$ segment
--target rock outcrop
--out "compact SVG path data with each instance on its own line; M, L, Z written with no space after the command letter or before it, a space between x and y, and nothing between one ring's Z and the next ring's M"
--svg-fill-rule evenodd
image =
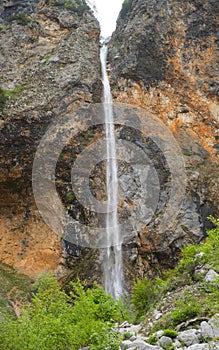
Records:
M99 25L84 1L73 1L70 7L63 2L16 1L6 2L1 2L1 35L0 44L1 48L0 59L1 64L0 93L1 118L0 127L1 173L0 178L1 214L0 229L0 258L7 263L30 275L34 275L41 271L46 269L55 271L62 260L62 253L61 238L53 233L43 220L36 207L33 197L31 185L32 166L36 149L49 124L57 117L61 118L67 113L71 113L81 105L101 101L101 83L99 57Z
M163 350L173 349L196 350L219 349L219 343L217 339L218 329L218 314L217 314L210 318L208 322L204 321L199 324L196 328L192 328L179 332L180 333L175 332L174 336L165 336L164 330L160 330L153 334L153 341L151 341L152 337L146 337L142 335L142 325L131 325L125 322L118 327L119 332L123 334L124 338L129 338L121 343L120 349L123 350L129 349L132 350L138 349L147 350Z
M151 221L145 220L146 206L142 199L147 195L147 188L138 194L141 182L146 183L148 174L134 169L122 159L119 163L119 175L122 198L119 204L119 212L121 223L130 217L136 224L129 240L124 245L124 264L128 277L149 274L153 275L176 264L182 246L191 242L201 242L209 225L206 216L217 213L218 177L218 142L217 128L219 107L217 103L216 58L216 0L205 1L153 0L129 0L124 3L115 32L109 45L109 69L114 101L145 108L155 120L161 120L179 143L184 158L187 180L185 184L186 192L182 206L170 229L162 229L162 222L171 190L173 179L166 156L154 141L134 128L118 125L116 129L118 138L139 147L153 164L155 171L149 174L150 179L160 185L161 190L157 195L159 202ZM44 222L34 202L31 185L32 166L37 147L51 122L72 114L80 107L101 101L102 88L99 55L99 25L83 0L33 1L12 1L0 2L1 53L0 104L1 167L0 184L1 210L0 215L0 259L31 275L46 269L55 270L63 264L72 267L76 261L80 265L73 276L87 277L92 269L95 280L98 269L98 254L85 249L86 259L77 245L63 241L65 257L60 236L55 235ZM58 192L70 216L86 224L95 223L97 218L77 201L71 188L71 163L91 142L99 140L104 134L103 126L84 131L83 126L75 117L73 127L78 132L58 159L56 173L56 183ZM104 166L96 166L90 173L91 192L100 200L105 199L104 188ZM149 201L155 200L150 196Z

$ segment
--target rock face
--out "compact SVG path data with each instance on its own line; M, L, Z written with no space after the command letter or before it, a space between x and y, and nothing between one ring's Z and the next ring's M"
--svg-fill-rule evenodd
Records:
M63 1L58 4L54 2L40 3L36 1L6 2L1 2L1 14L3 23L1 27L0 52L1 71L0 86L1 115L0 126L1 171L0 180L1 211L0 236L0 258L24 272L32 275L46 269L55 270L61 261L61 239L53 233L43 221L35 205L32 193L31 184L32 164L37 145L51 121L73 111L80 105L100 101L101 95L101 87L99 57L99 24L83 1L72 2L72 8L66 7Z
M217 59L216 12L218 5L216 1L180 1L174 0L164 1L160 0L156 1L131 0L125 2L117 22L117 28L109 45L109 66L111 70L111 82L115 102L127 103L144 108L161 119L173 134L181 148L185 160L187 180L185 198L175 226L170 230L159 230L154 220L142 230L138 234L139 239L133 239L132 248L137 247L137 255L134 262L141 274L158 269L173 266L180 247L189 242L199 242L205 234L205 229L209 226L206 218L209 214L218 212L217 196L218 190L218 137L217 132L219 112L219 107L217 102L218 88L216 79ZM159 178L163 178L165 184L165 169L158 169ZM126 250L127 260L133 257L129 245ZM155 219L159 221L160 212ZM128 210L132 211L130 205Z
M129 276L134 275L155 274L175 265L182 246L190 242L199 242L204 236L207 225L206 216L217 213L218 182L217 153L218 149L216 132L219 107L216 100L217 86L215 77L216 65L216 1L197 1L130 0L125 2L118 21L118 26L109 45L110 75L114 100L145 108L152 116L152 120L159 119L168 127L180 146L184 157L187 179L185 184L186 192L177 220L173 220L171 229L162 229L162 222L173 183L173 175L166 158L156 141L142 135L140 131L125 125L115 127L119 139L139 147L153 164L156 171L148 174L138 169L134 169L122 159L119 163L119 177L122 197L119 206L120 219L132 218L135 223L131 238L124 246L124 265ZM19 1L0 1L1 26L0 51L1 76L0 81L0 145L1 155L0 196L1 200L0 225L0 259L31 275L46 269L55 270L63 264L72 267L76 261L81 264L74 275L89 278L91 269L96 280L98 254L86 249L82 252L76 245L63 241L64 250L67 255L63 256L61 239L50 230L43 220L34 202L31 185L32 166L35 153L41 139L51 122L72 114L80 107L101 101L102 89L99 56L99 25L83 0L68 2L63 0L42 2L31 0ZM56 173L58 193L72 217L86 224L93 223L97 220L93 213L80 205L71 190L71 162L92 142L100 139L104 134L103 128L99 127L84 134L83 126L75 116L73 128L77 129L77 134L58 159ZM149 179L160 184L161 191L157 195L159 202L152 220L144 223L147 207L143 202L148 190L144 188L139 196L138 188ZM99 200L104 200L104 166L98 166L90 172L90 188ZM152 196L147 199L150 204L155 200ZM86 253L86 259L81 259Z

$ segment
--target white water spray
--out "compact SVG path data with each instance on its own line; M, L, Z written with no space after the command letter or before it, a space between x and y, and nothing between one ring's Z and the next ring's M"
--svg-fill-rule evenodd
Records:
M116 155L115 134L114 126L113 109L112 97L111 94L109 81L107 73L107 46L103 45L100 51L100 55L102 71L102 75L104 98L104 113L105 121L106 143L107 160L106 163L106 181L107 203L106 226L106 249L102 251L102 262L103 260L105 290L110 293L113 297L117 298L122 295L123 289L122 247L120 234L120 230L117 215L118 217L118 171Z
M105 121L106 143L106 152L107 156L106 165L106 182L107 202L106 225L106 248L101 250L101 261L103 265L105 290L111 294L115 298L119 298L123 292L123 275L122 252L122 248L118 218L118 171L116 155L115 134L113 112L113 105L109 81L107 73L107 45L105 42L100 49L100 56L102 72L103 92L104 115ZM101 42L110 37L116 26L116 20L121 9L124 0L86 0L93 11L95 16L99 22L101 30L100 37Z

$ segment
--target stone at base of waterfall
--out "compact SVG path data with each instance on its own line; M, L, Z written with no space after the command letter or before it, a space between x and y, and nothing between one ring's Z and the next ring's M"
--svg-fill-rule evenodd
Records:
M190 346L194 344L199 344L200 342L200 335L201 337L200 331L199 331L196 329L190 329L179 333L178 337L177 335L177 340L184 344L186 346Z
M216 282L219 281L219 277L219 274L213 270L211 270L213 269L209 270L205 277L205 281L211 283L216 283L218 284L219 284L219 282L218 283Z
M180 350L182 346L182 344L177 340L175 340L174 343L174 347L178 349L176 350Z
M203 344L195 344L190 346L185 350L219 350L219 344L217 343L205 343ZM177 350L179 350L178 348Z
M141 350L162 350L164 349L159 346L157 346L151 345L147 343L142 340L137 340L133 341L133 342L129 340L126 340L121 343L120 348L122 350Z
M133 335L134 336L131 336L129 340L133 342L133 341L137 340L137 337Z
M219 336L219 314L217 314L213 316L208 322L204 321L201 324L201 333L203 338L218 338Z
M173 342L171 338L166 336L162 336L159 341L158 343L162 348L166 350L170 349L173 344Z
M137 334L137 332L138 334L141 328L141 324L137 325L134 325L130 324L126 321L124 322L120 325L118 327L118 331L121 333L125 333L127 332L133 335Z
M155 320L159 320L162 316L162 313L155 309L153 312L153 316Z
M155 333L154 334L155 338L158 339L159 339L163 336L164 332L163 330L160 330Z

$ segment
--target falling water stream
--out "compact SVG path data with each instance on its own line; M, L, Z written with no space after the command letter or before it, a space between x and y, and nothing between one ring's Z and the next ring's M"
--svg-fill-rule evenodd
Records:
M123 280L122 251L119 223L118 222L118 169L116 155L115 132L114 128L113 105L109 81L107 73L107 45L103 44L100 51L100 55L102 71L103 92L104 98L103 102L104 106L105 127L106 139L106 182L107 202L106 225L106 248L102 253L102 257L104 272L104 278L105 290L110 293L113 297L117 298L122 295L123 287L122 288Z
M116 154L116 148L114 122L113 111L113 105L109 81L107 71L107 55L108 49L105 39L110 36L115 28L117 17L122 6L123 0L87 0L88 5L90 6L99 22L101 30L100 39L103 43L100 50L100 56L102 72L103 92L104 119L105 123L106 143L106 181L107 203L107 210L105 223L106 225L106 248L100 250L102 266L103 264L105 290L111 294L115 298L119 298L123 291L123 275L122 252L122 248L118 218L118 170Z

